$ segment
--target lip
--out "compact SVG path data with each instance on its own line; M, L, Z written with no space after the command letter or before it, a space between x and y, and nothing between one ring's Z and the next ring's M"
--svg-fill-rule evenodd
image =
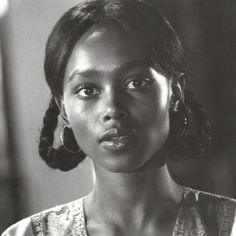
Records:
M125 129L111 128L103 134L99 140L99 143L105 148L114 151L122 150L128 147L135 138L136 136L134 130L130 129Z

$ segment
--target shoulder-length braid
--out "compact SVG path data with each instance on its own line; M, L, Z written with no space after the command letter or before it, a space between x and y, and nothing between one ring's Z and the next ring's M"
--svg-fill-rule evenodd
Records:
M208 119L205 111L200 104L196 99L192 90L187 87L184 92L185 96L184 101L181 101L180 106L184 107L181 112L183 112L182 119L185 117L188 119L188 124L184 131L183 135L181 135L173 129L176 125L177 120L172 119L170 112L170 133L169 138L166 144L167 150L168 155L170 159L177 161L182 161L193 158L197 158L208 151L212 141L211 137L210 128L210 123Z
M60 113L59 109L55 101L54 97L52 97L47 110L46 111L43 121L43 129L42 127L39 143L39 153L43 160L52 168L59 169L63 171L67 171L75 167L82 161L83 161L86 155L81 151L77 153L71 153L67 151L64 147L65 146L61 146L57 149L53 148L54 134L54 132L57 126L58 120L58 116Z

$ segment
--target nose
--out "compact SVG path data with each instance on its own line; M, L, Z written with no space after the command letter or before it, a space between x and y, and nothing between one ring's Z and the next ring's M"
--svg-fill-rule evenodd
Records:
M113 120L114 121L119 121L125 119L127 117L127 113L123 110L115 108L107 108L103 116L103 121L105 121L105 122Z
M124 97L120 94L108 93L110 94L105 95L103 99L104 99L104 101L102 105L103 107L102 117L102 121L106 122L111 121L120 121L128 117L128 111L125 105L126 102Z

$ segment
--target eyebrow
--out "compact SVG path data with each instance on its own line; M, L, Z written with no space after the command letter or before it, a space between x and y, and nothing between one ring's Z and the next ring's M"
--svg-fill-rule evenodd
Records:
M68 82L72 81L76 76L80 76L86 78L92 78L101 76L104 72L105 71L95 69L91 69L90 68L82 70L76 69L68 78ZM135 61L127 62L125 63L120 65L115 68L115 73L120 72L118 73L123 73L128 70L135 69L133 68L141 67L150 66L150 62L149 64L148 61L144 60L139 60Z

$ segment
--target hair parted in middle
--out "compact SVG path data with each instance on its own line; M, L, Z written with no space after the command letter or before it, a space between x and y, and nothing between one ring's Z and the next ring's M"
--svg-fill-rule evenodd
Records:
M170 108L170 132L169 137L165 145L166 152L170 159L179 160L184 160L197 157L207 150L211 141L211 137L209 132L210 126L205 113L203 109L195 98L188 84L188 75L184 59L183 50L181 43L175 32L166 18L150 5L144 1L138 0L91 0L93 1L83 2L78 4L66 12L57 23L49 36L46 47L46 52L44 68L45 72L46 80L50 88L52 95L49 107L45 114L43 127L41 133L39 145L39 151L40 155L50 167L62 170L67 171L77 166L86 156L81 150L77 153L68 152L62 145L57 149L53 148L54 132L57 126L60 111L54 99L60 99L63 93L63 83L67 64L74 47L83 34L93 26L101 23L106 24L114 24L122 29L125 34L135 35L139 36L143 39L148 51L147 61L156 71L165 76L168 80L173 81L181 79L183 86L183 98L178 103L175 109ZM70 135L70 139L75 139Z

